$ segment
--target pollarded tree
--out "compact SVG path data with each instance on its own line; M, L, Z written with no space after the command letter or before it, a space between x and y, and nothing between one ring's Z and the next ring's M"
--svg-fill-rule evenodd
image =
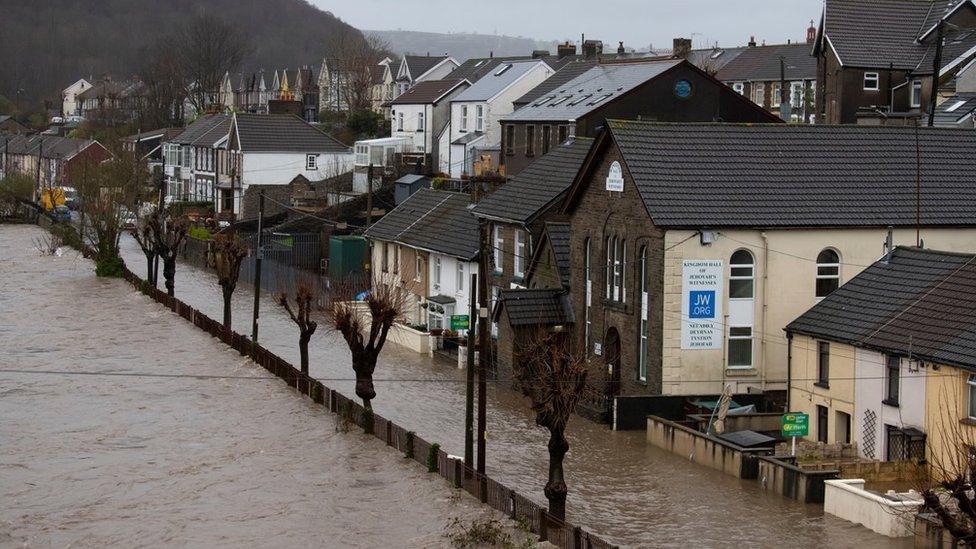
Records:
M543 490L549 502L549 513L560 520L565 520L565 510L568 487L565 480L563 461L570 446L564 434L567 424L585 390L587 373L585 353L570 342L568 332L540 330L528 338L518 351L519 363L514 374L519 388L531 401L531 407L536 415L536 423L550 431L548 449L550 459L548 480Z
M154 264L154 260L157 256L156 243L156 239L154 233L154 224L150 218L156 213L152 211L139 216L137 219L135 230L131 233L143 252L147 260L147 274L146 281L155 287L157 282L155 279Z
M278 298L278 303L282 306L299 329L300 367L303 374L307 376L309 372L309 357L308 348L310 340L317 328L317 322L311 319L311 314L315 293L310 284L306 282L300 282L296 289L294 297L294 307L290 302L288 293L282 292Z
M236 288L242 261L250 253L247 245L237 232L214 235L208 261L215 271L222 290L223 302L223 324L225 329L231 329L232 307L231 309L232 296Z
M149 218L153 226L152 232L155 242L156 251L163 264L163 273L168 296L175 296L175 278L177 254L188 233L189 226L187 220L175 216L168 210L156 213Z
M371 410L371 400L376 396L373 377L378 357L384 346L390 329L403 315L407 295L403 288L392 279L374 279L370 285L368 279L353 279L332 284L328 296L327 310L332 328L341 334L352 354L352 365L356 378L356 395L363 400L364 409ZM370 288L362 301L356 301L357 293L366 288Z

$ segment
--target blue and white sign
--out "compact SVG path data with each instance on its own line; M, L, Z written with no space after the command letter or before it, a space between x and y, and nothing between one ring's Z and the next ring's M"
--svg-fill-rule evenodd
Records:
M682 268L682 291L681 348L687 350L720 349L722 346L723 328L722 306L723 302L723 283L724 263L720 260L684 260Z

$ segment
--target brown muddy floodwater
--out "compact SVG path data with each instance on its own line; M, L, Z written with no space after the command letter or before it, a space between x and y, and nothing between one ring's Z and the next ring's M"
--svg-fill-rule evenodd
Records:
M648 446L642 432L615 432L576 417L569 424L570 451L565 461L569 486L568 518L620 545L646 547L782 547L823 548L912 546L908 540L893 541L846 521L822 514L822 506L802 504L762 491L755 481L741 481ZM383 351L375 376L377 396L373 403L377 412L458 456L463 453L464 373L445 361L423 357L393 345ZM524 399L501 386L488 387L488 474L544 505L543 487L547 473L546 432L535 425ZM310 344L311 374L346 395L355 395L348 351L340 338L321 328ZM222 318L220 290L212 273L183 264L177 268L176 295L213 318ZM297 365L298 361L297 328L269 297L262 300L260 339L263 346ZM253 295L248 287L240 287L234 297L235 329L249 334ZM125 240L123 256L136 274L145 272L145 260L132 239Z
M61 257L40 257L31 241L44 233L34 226L0 226L0 547L215 547L447 547L443 531L450 519L498 516L467 496L458 496L442 478L427 473L373 437L354 432L336 433L334 417L246 360L118 280L96 280L90 263L69 252Z

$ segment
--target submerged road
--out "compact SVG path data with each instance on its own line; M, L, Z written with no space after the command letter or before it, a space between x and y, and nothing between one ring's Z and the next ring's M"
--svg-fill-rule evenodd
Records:
M466 494L458 495L441 476L431 475L375 438L355 431L337 433L333 416L223 345L118 280L96 279L91 263L70 251L59 257L40 256L32 242L45 234L37 226L0 226L0 547L106 547L181 546L204 547L449 547L443 528L456 516L466 520L499 516Z
M620 545L648 547L675 547L784 546L821 549L825 547L911 547L910 540L894 541L848 522L823 514L821 506L801 504L761 490L755 481L741 481L646 445L643 432L615 432L580 418L572 418L567 432L570 448L565 464L569 488L567 518ZM382 353L375 376L377 397L372 403L377 412L456 455L464 454L464 373L444 361L422 356L391 344ZM488 384L488 474L542 504L548 463L546 431L536 425L524 399L500 384ZM322 326L310 344L310 374L350 397L354 395L350 357L342 339ZM213 273L182 263L177 268L176 296L215 319L222 318L221 294ZM262 301L260 339L264 347L298 365L297 327L267 294ZM249 335L253 298L250 287L242 284L235 294L233 306L235 330ZM123 255L131 269L142 277L146 259L131 238L123 242Z

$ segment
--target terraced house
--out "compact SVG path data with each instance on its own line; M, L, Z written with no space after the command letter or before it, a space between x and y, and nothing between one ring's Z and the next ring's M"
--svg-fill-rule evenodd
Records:
M926 127L919 131L918 156L913 128L850 126L679 124L609 121L586 155L561 205L562 221L569 223L569 239L551 252L552 257L570 256L565 317L586 348L593 367L590 379L610 395L717 395L728 384L736 393L786 391L789 346L782 328L881 256L890 226L895 245L915 244L917 235L926 245L956 252L976 249L976 189L971 183L976 167L971 151L976 142L973 132ZM538 289L531 266L525 287ZM518 299L518 292L503 293L500 300ZM500 334L506 331L504 315L498 319ZM543 258L551 253L538 249L532 257ZM552 317L550 304L539 318Z

